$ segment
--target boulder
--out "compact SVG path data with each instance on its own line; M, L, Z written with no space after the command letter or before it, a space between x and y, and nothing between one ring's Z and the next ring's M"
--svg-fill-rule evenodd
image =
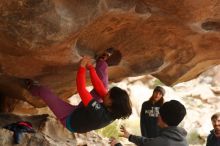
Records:
M37 107L41 107L46 105L40 100L32 97L20 84L20 80L24 78L31 78L37 80L42 84L49 87L61 98L65 100L76 93L75 79L79 61L83 55L97 56L107 48L112 47L116 48L123 58L109 68L110 81L119 81L124 78L150 74L157 78L167 85L172 85L192 79L196 77L207 69L220 63L220 20L220 4L218 0L181 0L183 1L167 0L165 4L163 1L145 0L138 1L134 0L85 0L81 1L75 0L37 0L33 1L27 0L1 0L0 6L0 88L1 98L13 98L26 101Z

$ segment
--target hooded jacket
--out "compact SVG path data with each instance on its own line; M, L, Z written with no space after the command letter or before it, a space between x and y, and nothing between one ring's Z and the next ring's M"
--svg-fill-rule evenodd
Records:
M158 136L160 131L160 128L157 123L157 119L159 114L159 109L161 106L157 101L154 105L151 101L147 101L142 104L140 120L141 132L142 136L145 137L149 138L153 138Z
M174 127L170 127L164 128L162 129L159 137L153 138L147 138L139 136L131 135L129 137L129 141L134 143L139 146L188 146L186 139L187 132L183 129L179 127L173 126ZM123 146L119 143L118 143L114 146Z

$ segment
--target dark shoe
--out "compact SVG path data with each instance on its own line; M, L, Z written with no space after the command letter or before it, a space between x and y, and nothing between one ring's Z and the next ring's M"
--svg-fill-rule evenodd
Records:
M119 65L120 61L121 63L122 56L121 52L118 50L114 50L113 53L106 61L109 66L114 66Z
M112 55L114 53L115 49L113 48L109 48L105 50L100 56L98 54L96 58L98 59L96 60L101 59L108 60Z
M31 79L24 79L22 80L24 87L24 88L29 89L31 89L29 88L33 85L39 86L41 84L39 82Z
M109 59L110 55L111 57L112 55L115 51L115 49L113 48L109 48L107 49L106 49L103 55L106 55Z

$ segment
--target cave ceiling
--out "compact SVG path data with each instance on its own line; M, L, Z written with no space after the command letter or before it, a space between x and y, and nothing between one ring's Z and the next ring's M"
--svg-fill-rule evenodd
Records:
M37 80L41 83L49 87L62 98L66 99L76 92L75 83L76 73L80 59L85 55L89 55L94 57L102 53L106 48L113 47L117 50L122 57L121 60L117 60L117 55L112 58L112 66L109 67L109 75L110 81L119 81L123 78L150 74L157 78L166 85L172 85L192 79L211 67L220 64L220 0L168 0L164 1L146 0L33 0L1 0L0 5L0 93L5 96L16 98L27 101L33 105L39 107L44 103L33 98L23 87L20 82L24 78L29 78Z

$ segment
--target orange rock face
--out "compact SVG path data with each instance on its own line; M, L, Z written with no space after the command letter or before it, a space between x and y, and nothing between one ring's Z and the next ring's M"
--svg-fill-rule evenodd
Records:
M43 103L32 98L27 91L20 86L19 78L33 78L48 86L57 94L62 98L66 99L76 92L75 87L75 79L78 63L83 55L90 55L93 57L109 47L114 47L119 51L122 56L121 62L109 68L110 80L119 80L126 77L151 74L159 79L165 84L170 85L189 80L195 77L210 67L220 63L220 4L219 0L185 0L181 1L175 0L160 1L150 0L85 0L81 1L75 0L37 0L33 1L23 0L1 0L0 5L0 81L0 92L3 97L11 97L25 100L37 107L43 106Z

